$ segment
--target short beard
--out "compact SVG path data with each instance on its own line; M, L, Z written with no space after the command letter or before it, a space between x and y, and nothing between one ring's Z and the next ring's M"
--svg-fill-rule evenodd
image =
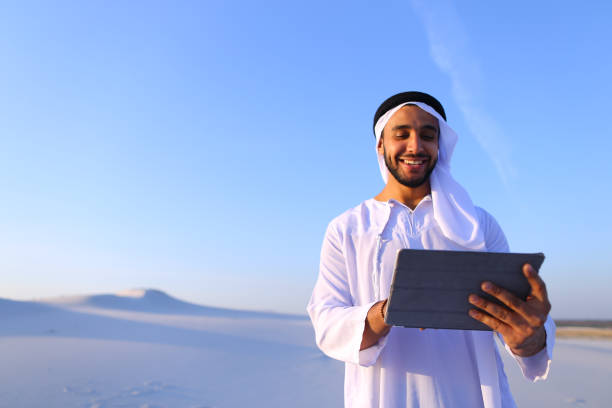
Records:
M403 177L399 174L398 168L393 166L390 156L386 152L383 145L384 155L384 159L386 166L388 170L399 183L407 187L412 188L416 188L424 184L429 178L437 163L437 159L434 161L423 176L422 178L414 180L410 180ZM412 155L416 158L421 157L426 158L429 156Z

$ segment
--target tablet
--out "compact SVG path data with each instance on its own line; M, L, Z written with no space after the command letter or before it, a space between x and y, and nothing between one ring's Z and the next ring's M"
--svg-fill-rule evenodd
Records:
M473 293L496 303L501 303L481 290L480 286L483 281L489 281L512 292L520 298L525 300L531 291L531 287L522 272L522 266L527 262L538 271L544 260L544 254L477 252L403 249L398 251L385 320L387 324L404 327L473 330L491 330L488 326L470 317L467 311L476 307L468 302L468 295Z

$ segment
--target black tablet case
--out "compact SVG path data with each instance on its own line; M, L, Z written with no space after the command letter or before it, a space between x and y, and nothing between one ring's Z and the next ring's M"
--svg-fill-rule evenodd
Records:
M501 303L481 290L480 286L483 281L489 281L507 289L524 300L531 291L531 287L522 272L522 266L528 262L538 271L544 260L544 256L541 252L532 254L427 250L401 249L398 253L385 320L387 324L406 327L475 330L491 330L489 327L469 316L467 311L476 307L468 302L469 294L474 293L494 302Z

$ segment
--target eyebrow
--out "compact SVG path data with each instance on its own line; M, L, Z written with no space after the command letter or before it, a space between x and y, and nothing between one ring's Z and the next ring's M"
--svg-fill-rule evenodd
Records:
M404 125L399 125L392 128L392 130L408 129L412 129L412 126L406 124ZM421 127L421 129L429 129L434 130L439 133L439 129L436 127L432 125L426 124Z

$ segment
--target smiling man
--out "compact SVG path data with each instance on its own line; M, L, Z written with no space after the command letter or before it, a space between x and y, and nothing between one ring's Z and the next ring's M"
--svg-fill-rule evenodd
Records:
M492 332L452 330L424 330L387 326L384 318L397 251L401 248L509 252L505 236L494 218L481 208L474 206L468 194L450 175L450 160L458 137L447 123L443 106L432 96L419 92L405 92L391 97L382 103L374 117L375 146L382 177L386 184L379 194L342 214L329 224L322 247L319 276L307 309L314 326L317 344L327 355L345 362L345 407L427 407L506 408L515 406ZM490 282L483 282L483 290L499 299L505 306L494 304L474 295L468 301L475 306L469 315L492 328L518 363L525 377L533 381L546 378L551 360L555 327L548 315L550 307L544 283L528 264L522 269L533 290L526 302Z

